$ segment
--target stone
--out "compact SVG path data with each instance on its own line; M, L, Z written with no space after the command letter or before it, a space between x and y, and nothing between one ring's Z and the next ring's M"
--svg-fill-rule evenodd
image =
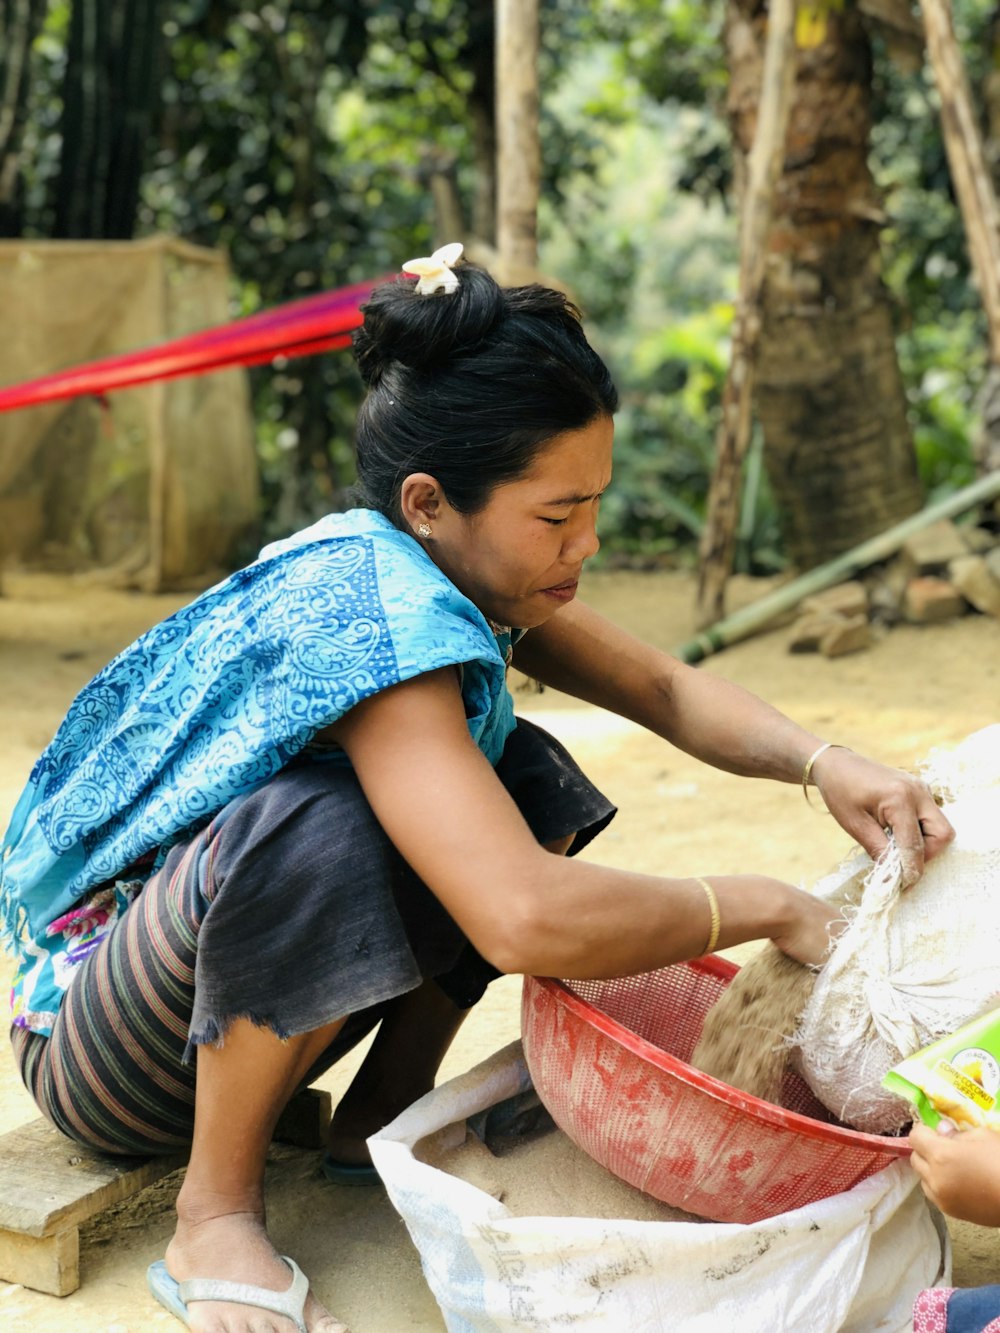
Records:
M984 554L984 559L987 566L993 576L1000 581L1000 544L988 552Z
M951 560L968 554L968 548L960 532L950 520L941 520L913 534L902 546L902 555L911 576L944 574Z
M861 614L850 617L843 617L824 634L820 641L820 651L827 658L837 657L865 649L869 646L871 635L869 623L866 615Z
M900 561L894 561L871 576L868 586L869 608L870 619L878 624L890 626L898 622L902 617L902 604L907 578Z
M827 612L813 612L802 616L795 622L787 646L790 653L819 652L823 636L845 622L845 618L835 613Z
M970 552L974 554L983 555L997 546L997 536L988 529L983 527L974 526L962 530L962 534Z
M983 556L970 555L951 562L949 569L950 581L977 611L1000 618L1000 578L995 577Z
M868 593L864 585L857 581L850 581L824 590L806 597L799 608L802 613L835 613L847 617L851 617L866 613L868 608Z
M912 624L934 623L960 616L966 611L965 598L947 581L938 577L926 576L911 579L906 586L903 604L904 618Z

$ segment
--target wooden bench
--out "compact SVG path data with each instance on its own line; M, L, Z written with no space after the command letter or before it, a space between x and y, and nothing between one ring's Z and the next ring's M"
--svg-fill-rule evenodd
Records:
M186 1163L186 1153L148 1158L104 1155L70 1141L41 1117L0 1137L0 1279L58 1296L67 1296L79 1287L79 1225L93 1216L143 1189ZM278 1141L312 1149L322 1148L332 1109L331 1093L310 1087L294 1096L280 1119L274 1137Z

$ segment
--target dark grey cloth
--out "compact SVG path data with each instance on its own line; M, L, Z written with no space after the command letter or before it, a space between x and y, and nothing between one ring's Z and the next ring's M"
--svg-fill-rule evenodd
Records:
M398 998L432 977L458 1006L475 1003L496 971L482 960L435 898L404 862L380 828L352 772L328 763L303 763L286 769L259 791L225 808L205 828L173 849L120 920L78 969L49 1037L20 1028L11 1033L18 1067L42 1112L69 1136L109 1152L162 1152L189 1141L193 1120L197 1045L219 1037L233 1018L246 1017L284 1036L312 1030L347 1015L345 1024L304 1081L309 1082L369 1032ZM576 851L610 821L615 809L589 782L562 747L538 728L522 721L510 738L496 772L543 844L575 836Z
M461 1008L475 1003L496 972L478 956L444 908L400 856L378 823L351 769L334 764L308 762L290 767L228 812L204 857L206 911L199 930L191 1037L194 1044L215 1039L230 1016L254 1015L287 1036L312 1029L405 993L432 976ZM510 737L496 770L538 841L547 844L575 834L572 852L580 849L613 818L614 808L583 774L565 749L542 729L522 720Z

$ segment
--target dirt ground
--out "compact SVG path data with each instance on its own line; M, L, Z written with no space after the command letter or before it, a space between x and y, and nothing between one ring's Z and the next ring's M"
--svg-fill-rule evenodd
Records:
M743 780L708 769L629 724L552 693L515 689L516 705L563 739L593 777L622 807L617 820L589 851L594 859L639 870L682 875L759 870L809 885L838 860L850 845L833 821L808 807L795 787ZM835 660L788 654L782 629L723 652L703 667L755 690L818 734L906 767L937 745L948 745L1000 718L1000 623L971 615L940 627L896 627L863 653ZM122 593L90 582L9 574L0 603L0 813L5 823L32 763L49 738L76 690L119 649L183 599ZM268 1169L269 1212L275 1240L309 1273L318 1295L358 1333L442 1330L444 1324L422 1279L416 1254L402 1223L380 1191L344 1188L324 1181L313 1154L276 1147ZM11 1330L129 1333L177 1326L145 1292L145 1267L162 1254L171 1230L177 1174L88 1226L81 1247L82 1289L63 1301L0 1282L0 1327ZM667 649L683 641L692 631L693 583L683 574L591 574L583 595L601 611ZM518 1035L518 979L504 978L470 1017L445 1063L441 1079L460 1073ZM955 1226L955 1280L962 1285L998 1280L1000 1241L994 1232ZM36 1116L4 1046L0 1058L0 1132ZM352 1076L360 1052L324 1080L336 1097ZM738 582L731 591L731 608L761 596L766 586ZM2 958L0 980L9 978L9 959Z

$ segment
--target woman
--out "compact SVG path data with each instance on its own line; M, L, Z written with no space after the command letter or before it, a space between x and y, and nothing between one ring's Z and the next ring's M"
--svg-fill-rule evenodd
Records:
M615 389L564 296L537 286L504 291L453 246L411 266L421 281L387 283L372 295L354 349L369 390L357 424L361 509L330 517L283 543L145 635L84 689L34 771L7 833L2 891L19 961L13 1040L24 1078L45 1113L71 1136L112 1151L162 1151L192 1142L167 1261L150 1271L155 1294L195 1329L249 1330L261 1307L282 1312L268 1327L327 1333L344 1327L319 1307L299 1271L275 1253L264 1227L264 1158L277 1116L292 1092L379 1023L377 1039L330 1126L328 1170L365 1169L365 1138L432 1085L438 1064L468 1007L498 971L596 978L651 969L750 939L770 938L793 957L814 964L827 950L830 910L807 894L761 874L662 879L569 860L615 813L554 740L514 717L504 678L509 660L537 679L620 713L708 762L733 772L819 785L832 813L875 855L892 829L915 876L951 833L923 785L810 735L754 697L635 641L574 600L584 562L597 551L596 514L610 478Z

